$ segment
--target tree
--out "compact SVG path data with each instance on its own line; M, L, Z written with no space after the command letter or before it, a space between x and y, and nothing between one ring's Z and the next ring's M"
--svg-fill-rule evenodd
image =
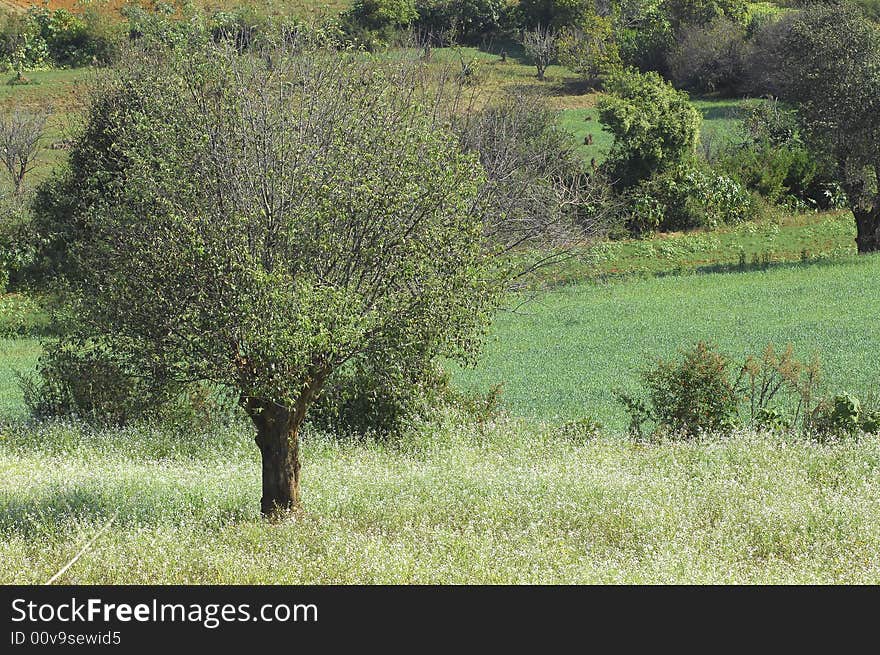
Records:
M783 99L796 103L805 137L813 149L830 157L836 164L838 180L845 192L856 223L858 253L880 251L880 27L868 21L859 9L849 4L816 5L805 9L790 21L778 44L780 68L775 72Z
M663 7L674 31L677 35L684 26L706 26L721 17L726 17L737 22L743 22L748 12L748 4L743 0L665 0Z
M309 408L332 373L350 359L369 353L404 357L414 349L467 362L475 352L496 299L495 263L484 248L481 189L486 175L475 156L465 154L419 88L415 69L382 65L353 56L271 50L256 56L238 54L231 46L203 44L170 50L141 51L113 70L93 101L84 132L76 142L66 174L42 187L36 213L67 242L66 283L76 299L84 335L102 339L131 370L160 370L171 379L208 381L235 390L253 422L262 459L262 513L295 507L300 503L299 431Z
M588 81L593 83L621 68L619 51L614 38L613 25L610 19L593 14L581 20L577 25L564 28L559 38L559 55L561 63L581 75Z
M747 53L746 30L726 17L722 17L705 26L690 26L684 30L670 61L671 77L678 87L698 92L712 92L721 91L731 95L740 90L745 74L745 61Z
M512 253L567 221L565 212L512 213L520 188L507 185L509 163L522 155L514 148L502 147L484 164L465 140L466 120L450 103L455 98L418 63L315 50L289 44L241 54L231 45L191 41L161 48L144 44L120 62L97 90L83 132L76 141L67 171L41 188L35 207L37 228L46 245L41 254L62 277L84 340L100 341L126 370L176 381L205 381L233 390L254 425L262 460L262 513L295 507L300 503L299 431L312 404L334 373L355 360L424 362L440 356L471 362L517 259Z
M599 101L599 119L613 134L615 139L605 165L619 187L628 188L677 163L694 154L698 139L701 117L698 111L691 105L687 94L675 89L654 72L642 74L630 69L612 76L605 85L609 93Z
M25 178L33 169L36 165L48 115L46 111L16 110L0 118L0 160L8 174L13 185L15 195L21 195Z
M587 16L595 13L595 6L593 0L520 0L519 8L523 15L524 24L528 27L535 27L541 25L557 30L566 26L574 25Z
M537 76L538 80L544 80L546 70L555 58L557 53L557 34L549 28L544 28L539 25L532 29L524 31L521 38L525 52L532 60L537 70Z

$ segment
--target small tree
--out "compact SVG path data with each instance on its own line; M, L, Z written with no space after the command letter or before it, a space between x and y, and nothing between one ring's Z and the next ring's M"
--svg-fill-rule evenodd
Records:
M612 176L621 187L628 188L662 170L681 162L695 152L701 121L700 113L690 104L687 93L678 91L654 72L642 74L631 69L612 76L606 84L609 93L599 102L599 119L614 135L615 139L606 164Z
M546 69L557 56L557 34L551 29L539 25L534 28L523 32L521 39L525 52L532 60L537 70L537 79L544 81Z
M619 52L614 36L612 21L608 18L591 14L576 25L564 28L559 38L559 55L561 63L581 75L589 82L594 83L620 69L621 63Z
M554 226L558 211L530 222L520 214L510 217L501 195L520 191L503 183L512 147L482 165L476 152L465 152L462 119L447 103L450 99L419 64L286 46L241 54L230 44L191 42L185 45L141 49L121 61L99 88L65 174L40 188L35 219L55 271L62 273L84 336L107 345L125 370L177 381L207 381L233 390L253 423L262 457L262 513L300 504L299 431L312 405L332 376L348 362L425 362L440 356L472 362L500 294L509 281L514 259L503 256Z
M13 186L15 195L20 195L23 189L25 178L37 164L40 148L48 116L46 111L16 110L0 118L0 157L5 170L8 174Z
M370 353L404 357L413 351L468 361L476 350L498 291L483 240L480 192L485 174L475 157L461 153L457 139L428 108L431 96L420 92L414 69L389 67L352 57L321 52L299 55L277 49L254 56L238 54L231 46L206 44L167 51L141 51L114 70L97 95L66 174L43 187L37 206L38 219L67 233L66 281L76 297L84 334L102 338L130 370L161 371L170 379L209 381L235 390L256 428L256 440L262 455L262 513L293 508L300 503L299 431L308 410L333 372L351 359Z
M778 45L779 61L776 77L784 99L796 102L804 133L812 148L830 157L836 164L838 181L844 189L856 223L858 253L880 251L880 27L866 19L859 9L849 4L828 6L823 4L806 9L791 20Z

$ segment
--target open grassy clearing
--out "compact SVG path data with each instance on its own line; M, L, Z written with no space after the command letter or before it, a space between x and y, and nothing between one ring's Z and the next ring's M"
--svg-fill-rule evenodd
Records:
M458 371L455 379L466 386L483 389L503 382L506 407L517 415L561 420L591 415L613 429L624 429L627 419L610 394L615 387L633 385L639 371L657 358L674 356L676 350L704 339L718 344L722 351L734 357L760 353L768 342L791 343L803 360L818 352L829 388L861 394L877 388L880 366L877 336L880 325L880 300L870 291L880 271L880 257L865 257L830 263L782 264L755 271L657 277L647 279L573 285L539 297L514 313L501 313L495 323L493 336L477 370Z
M276 526L258 519L258 458L242 428L178 450L166 447L167 437L147 430L90 436L65 425L3 429L0 453L0 583L45 582L113 515L116 523L63 577L64 583L373 583L818 582L878 583L880 573L880 443L876 439L822 446L799 440L742 436L726 441L645 446L606 437L582 444L517 422L502 422L481 433L451 425L422 435L397 448L337 443L320 438L307 439L304 473L305 513Z

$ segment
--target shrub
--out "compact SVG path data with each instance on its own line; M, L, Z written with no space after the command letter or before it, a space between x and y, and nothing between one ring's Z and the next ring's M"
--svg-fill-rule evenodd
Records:
M736 224L748 219L752 206L752 200L748 193L732 178L708 168L689 163L681 164L642 183L627 193L625 197L628 215L627 226L633 234L640 235L656 230L668 231Z
M629 188L665 169L680 163L694 155L702 117L690 103L687 94L676 90L656 73L642 74L630 69L613 74L605 83L609 93L599 101L599 119L614 136L614 143L603 167L620 188Z
M861 404L858 398L848 393L841 393L828 400L824 400L817 405L812 414L811 428L816 437L822 439L855 435L862 427L861 414Z
M416 359L408 362L396 361L381 361L364 357L338 370L329 381L310 413L309 423L321 430L340 435L370 435L381 438L399 436L412 423L429 419L448 390L448 376L437 364Z
M544 26L557 30L564 27L576 25L585 18L595 14L595 6L592 0L520 0L519 7L525 27L530 27Z
M621 391L614 392L629 414L631 431L642 436L646 424L654 424L653 430L692 437L702 432L726 432L744 419L753 427L766 430L782 431L797 428L805 431L825 414L814 406L820 373L819 364L815 358L807 364L797 360L790 345L778 353L771 342L760 357L748 356L735 377L727 359L712 347L701 342L691 349L682 351L680 358L669 362L661 360L656 367L643 372L641 376L644 394L640 396Z
M734 386L740 396L750 423L758 428L771 429L804 428L810 419L810 413L816 396L821 374L821 368L817 357L806 363L796 359L791 344L779 353L771 342L759 357L748 356L741 368ZM790 415L775 405L780 401L794 411Z
M829 161L812 152L802 141L794 112L782 106L776 100L756 100L747 104L742 113L740 140L723 148L717 156L716 165L749 189L755 191L772 203L830 208L838 201L826 193L835 178Z
M503 0L417 0L416 5L417 18L416 25L419 30L433 37L435 41L446 42L446 36L454 37L456 41L473 42L500 29L504 20L506 4Z
M79 14L62 8L51 10L46 6L38 7L32 6L23 17L7 17L0 36L0 56L6 63L18 69L25 68L29 69L42 68L50 65L65 66L80 66L95 62L105 64L111 60L116 50L121 34L120 28L101 13L90 8Z
M566 27L560 33L558 46L560 63L581 75L589 82L596 84L604 78L621 70L621 62L618 47L615 41L611 22L608 18L591 15L572 26Z
M670 22L659 6L645 4L626 20L627 16L622 16L622 20L615 25L615 35L619 48L620 56L624 66L635 68L643 72L654 71L667 77L669 57L676 43Z
M399 32L413 23L417 20L418 14L413 0L357 0L353 7L342 15L343 28L350 38L369 49L388 45Z
M641 378L647 397L642 398L622 392L615 393L630 414L632 432L642 436L645 423L652 422L656 424L655 430L687 438L694 438L705 432L727 432L735 425L738 408L738 399L736 391L730 380L728 360L712 346L700 341L694 348L682 351L680 359L671 361L660 360L655 367L642 373Z
M25 405L31 415L40 418L54 416L71 417L96 425L125 425L139 420L154 419L168 425L186 428L205 425L232 416L234 403L221 392L203 385L188 385L173 383L161 371L139 372L128 369L108 348L98 343L76 343L72 341L61 341L48 348L39 361L36 374L18 375Z

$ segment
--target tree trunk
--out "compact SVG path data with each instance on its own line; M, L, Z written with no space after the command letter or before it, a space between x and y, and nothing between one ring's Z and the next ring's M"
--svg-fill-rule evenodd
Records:
M857 231L856 241L858 252L862 254L880 251L880 202L875 207L869 210L861 209L852 210L855 217Z
M262 459L262 485L261 512L265 517L300 507L300 467L298 433L302 420L297 412L292 412L285 408L264 406L261 411L252 412L251 417L257 429L256 442L260 450Z

